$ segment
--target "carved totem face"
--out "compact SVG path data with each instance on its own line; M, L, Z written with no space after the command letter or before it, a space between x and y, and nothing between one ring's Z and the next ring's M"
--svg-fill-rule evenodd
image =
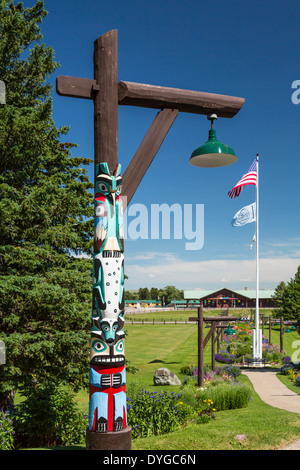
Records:
M124 323L123 319L124 311L124 272L123 213L121 195L121 189L122 179L120 175L121 166L119 164L112 176L106 163L100 163L97 167L95 198L95 222L93 282L93 304L92 321L93 319L91 346L91 364L98 365L119 365L125 363L124 350L124 333L123 329Z

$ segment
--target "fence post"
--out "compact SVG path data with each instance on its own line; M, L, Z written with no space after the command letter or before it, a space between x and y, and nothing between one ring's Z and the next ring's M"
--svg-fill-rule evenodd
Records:
M283 316L281 316L280 319L280 352L283 352Z
M201 387L203 386L203 374L204 370L203 363L203 350L204 352L203 345L203 323L204 325L203 318L203 306L198 307L198 386Z

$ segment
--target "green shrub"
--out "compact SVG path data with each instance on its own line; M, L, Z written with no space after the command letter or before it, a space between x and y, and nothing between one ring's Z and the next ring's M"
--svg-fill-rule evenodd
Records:
M251 345L249 342L240 341L236 341L229 344L228 343L227 349L231 354L235 354L236 357L241 357L251 353L252 352ZM223 356L225 357L224 353Z
M252 337L248 335L240 334L239 337L240 340L243 341L248 342L252 344Z
M184 374L188 376L192 376L193 375L193 371L194 367L192 366L184 365L186 366L182 366L180 370L180 373Z
M22 391L22 395L26 397L25 401L18 406L14 420L14 425L16 433L16 439L18 447L30 447L45 446L79 444L84 442L84 436L86 429L87 421L83 414L77 410L73 394L68 386L61 384L56 384L52 381L47 381L40 384L33 384L27 387Z
M248 385L242 384L229 384L225 383L214 387L208 387L203 390L199 390L197 393L197 399L202 401L210 399L213 403L214 407L217 411L240 408L243 408L247 406L251 397L251 389Z
M240 343L237 345L237 349L236 356L239 357L244 356L248 354L251 354L252 350L251 348L251 344L249 343Z
M0 410L0 450L12 450L14 447L14 436L13 421L8 411L3 412L5 411Z

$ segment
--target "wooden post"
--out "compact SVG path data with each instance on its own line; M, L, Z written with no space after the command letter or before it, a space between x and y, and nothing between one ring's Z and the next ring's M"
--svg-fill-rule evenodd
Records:
M204 321L203 320L203 306L198 307L198 386L202 388L204 381L203 377L204 369L204 362L203 364L204 358L203 336Z
M212 339L211 337L212 347L211 351L212 355L212 371L215 371L215 331L216 325L214 321L212 324Z
M269 317L269 343L271 346L271 332L272 328L271 315Z
M222 331L222 329L221 328L217 328L217 352L219 355L220 351L220 338Z
M98 88L101 92L96 93L94 99L94 148L95 156L94 165L96 166L98 163L107 162L111 172L113 172L118 162L118 34L117 30L112 30L96 39L94 43L94 78L97 84Z
M280 319L280 352L283 352L283 316L281 316Z

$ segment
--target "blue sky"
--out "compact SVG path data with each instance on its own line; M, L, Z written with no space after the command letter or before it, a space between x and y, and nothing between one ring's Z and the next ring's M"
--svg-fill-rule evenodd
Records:
M53 115L56 125L70 125L70 131L67 140L79 144L74 154L93 158L93 105L91 101L57 96L55 92L55 78L61 74L93 79L93 42L99 36L113 29L118 29L119 80L245 97L245 105L233 119L218 119L215 126L219 140L233 147L239 159L233 166L212 169L196 168L187 163L192 151L207 140L209 124L205 116L183 113L179 114L131 202L146 205L150 215L151 204L204 204L204 244L200 250L185 250L186 239L153 240L149 239L126 240L125 248L126 288L175 286L180 289L216 289L223 286L232 288L255 287L255 250L248 250L256 227L252 224L233 229L231 219L239 209L255 201L255 187L245 187L240 196L232 200L226 194L247 170L258 152L260 159L260 288L274 288L281 280L286 281L293 277L300 262L299 201L299 139L300 105L292 103L292 82L300 79L299 64L300 52L299 29L299 2L295 0L285 2L277 0L226 1L162 0L141 1L101 0L45 0L45 7L49 13L42 25L43 41L54 48L56 60L62 65L51 79L53 86ZM157 110L125 106L119 106L119 159L124 171L156 115ZM87 172L93 181L93 164ZM23 5L30 6L35 2L27 0Z

